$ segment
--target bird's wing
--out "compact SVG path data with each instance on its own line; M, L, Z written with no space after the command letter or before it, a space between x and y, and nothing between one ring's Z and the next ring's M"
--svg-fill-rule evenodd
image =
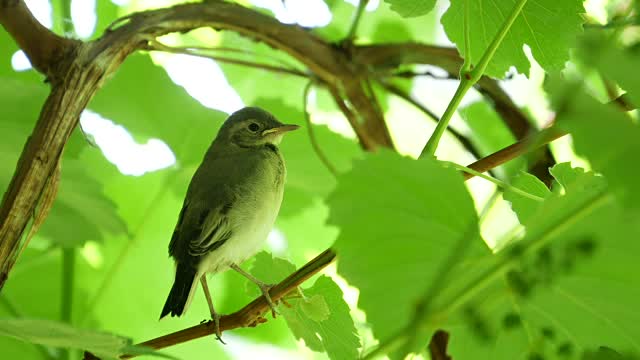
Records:
M207 201L203 199L192 200L187 198L180 213L178 221L169 246L169 253L180 261L196 261L201 256L219 247L227 240L231 237L232 231L229 219L229 212L234 201L227 196L219 196L218 201Z
M200 227L201 231L198 237L194 237L189 243L188 252L191 256L201 256L221 246L231 237L232 231L229 220L228 213L231 207L231 202L217 207L209 211L203 211L200 215Z
M195 263L199 262L199 257L217 248L230 238L233 230L233 224L228 218L236 201L250 186L250 181L254 176L258 164L262 159L260 154L249 154L227 154L223 157L206 158L194 175L190 185L174 232L169 247L169 253L178 261L187 261Z

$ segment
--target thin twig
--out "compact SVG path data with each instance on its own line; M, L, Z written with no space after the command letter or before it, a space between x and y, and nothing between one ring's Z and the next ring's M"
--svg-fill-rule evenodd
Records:
M304 116L307 127L310 142L316 154L320 160L328 170L334 177L337 177L338 173L335 167L331 163L327 157L324 153L317 140L313 128L313 124L311 123L310 116L308 109L308 98L310 90L313 84L313 81L309 81L304 90L303 95L303 106Z
M305 78L309 78L309 75L299 70L271 65L269 64L259 63L243 60L220 56L204 54L191 51L187 48L181 47L172 47L150 38L148 42L147 50L152 51L159 51L178 54L182 54L205 58L211 59L216 61L262 69L277 73L282 73Z
M226 52L242 54L244 55L261 56L268 59L278 63L286 68L294 69L292 65L274 56L267 54L258 54L252 51L246 49L231 47L211 47L192 45L185 46L170 46L172 49L189 51L189 54L194 51L215 52ZM169 47L168 45L164 44L162 45ZM299 72L304 73L303 71L299 70Z
M336 104L340 110L345 116L358 137L360 143L365 150L371 150L376 147L375 143L369 138L367 134L364 134L362 130L362 126L357 114L346 104L344 99L339 92L337 88L328 84L327 87L333 98Z

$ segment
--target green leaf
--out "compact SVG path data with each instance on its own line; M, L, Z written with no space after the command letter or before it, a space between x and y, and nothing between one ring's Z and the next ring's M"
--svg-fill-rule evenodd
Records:
M131 340L127 338L115 335L109 333L90 330L79 329L66 324L48 320L14 319L0 319L0 334L4 336L8 336L27 341L32 343L65 348L71 348L89 351L100 357L111 358L116 358L123 353L123 349L131 345Z
M295 265L285 259L274 257L269 253L265 251L263 251L255 255L250 272L253 276L267 284L277 284L296 271ZM250 296L257 296L261 294L257 286L247 279L246 286L247 291Z
M297 339L303 339L308 347L315 351L326 351L331 359L355 359L359 343L354 325L349 313L349 309L344 301L341 289L329 278L325 276L321 276L312 287L303 291L306 296L288 298L287 303L291 306L284 306L282 302L278 309L282 314L292 332ZM278 283L295 271L295 266L286 260L272 257L267 251L256 254L251 270L252 274L261 280L270 283Z
M376 337L383 341L407 325L414 315L415 304L439 277L439 271L445 258L449 256L460 239L468 240L465 250L467 255L460 253L460 261L468 256L486 255L488 250L478 234L476 211L459 172L451 168L444 167L443 163L429 159L414 160L384 151L355 162L352 171L339 176L337 189L329 196L330 214L329 223L339 227L340 233L334 246L340 257L338 272L360 290L359 305L365 312Z
M473 135L470 139L473 144L479 149L481 156L486 156L498 150L513 144L516 140L512 133L495 111L487 102L480 101L459 109L459 113L470 128ZM508 178L514 175L519 171L525 169L526 161L520 157L506 163L497 169L504 176Z
M505 37L488 66L485 73L493 77L502 78L510 66L514 66L519 73L528 74L530 65L523 50L524 45L528 45L537 62L547 71L560 71L569 57L569 49L573 46L575 38L580 32L583 21L580 13L584 12L581 0L529 0ZM477 64L516 4L517 0L488 1L466 0L452 0L450 7L443 16L441 21L450 40L455 43L461 54L466 58L463 29L465 2L471 6L469 23L471 59L471 64Z
M403 17L416 17L424 15L428 13L432 10L435 5L436 0L385 0L385 2L389 4L391 9L399 14Z
M504 199L510 202L513 210L517 215L521 223L525 223L531 215L533 215L543 204L530 198L521 195L511 190L504 191ZM528 173L523 172L516 176L510 185L531 194L538 196L544 199L551 193L544 183L543 183L536 177Z
M359 342L353 321L349 313L349 309L343 298L342 290L327 276L320 276L312 287L303 291L307 297L303 299L294 298L289 301L291 308L284 306L280 308L292 332L297 339L303 339L308 347L315 351L326 351L330 359L356 359L358 354Z
M637 183L636 179L640 178L640 168L629 165L635 163L640 154L640 126L617 108L612 105L601 104L581 91L576 91L575 84L561 87L552 87L554 106L559 109L558 116L556 122L560 128L567 131L572 135L575 149L578 154L587 158L595 170L605 175L611 187L611 190L626 207L636 209L640 208L640 194L637 190ZM569 92L571 99L566 98Z
M331 312L323 296L319 295L315 295L310 298L304 300L300 302L300 307L303 312L307 316L312 320L316 322L324 321L328 319Z
M451 337L461 339L461 344L452 349L452 357L457 358L500 352L503 356L492 358L509 359L538 357L555 359L557 355L574 356L588 349L606 346L621 352L640 350L640 329L637 325L640 318L635 306L640 300L640 280L632 270L637 262L636 255L640 250L638 212L623 209L608 191L602 177L560 163L551 172L564 188L564 194L555 192L547 197L544 204L526 222L527 233L524 239L499 253L497 259L510 263L501 282L496 282L491 292L479 297L470 305L493 341L481 341L469 322L464 330L460 326L453 329Z
M214 138L218 129L226 117L224 113L207 109L186 93L184 89L174 84L163 69L153 64L147 55L134 55L128 57L114 77L98 92L89 105L90 109L111 120L126 127L137 139L146 141L150 138L158 138L166 142L174 153L180 166L186 166L200 163L206 150ZM152 91L144 91L144 89L155 89Z

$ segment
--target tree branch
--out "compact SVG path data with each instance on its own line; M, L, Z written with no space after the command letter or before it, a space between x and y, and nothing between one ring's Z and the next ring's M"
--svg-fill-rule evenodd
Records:
M519 141L494 153L467 166L468 167L479 172L485 172L503 164L529 151L534 150L555 140L567 134L567 133L559 130L554 127L551 127L540 132L534 135ZM475 175L468 173L464 173L465 180L471 179Z
M56 73L55 67L58 61L64 57L69 50L73 49L78 42L58 36L42 25L35 18L23 1L13 0L0 0L0 23L13 38L29 59L33 67L42 73L50 77Z
M322 270L336 259L336 253L331 249L327 249L301 268L273 287L269 292L270 296L273 301L277 301L296 289L305 281ZM229 315L222 316L220 320L220 331L224 332L233 329L243 327L254 327L265 320L261 316L271 309L263 295L250 303L238 311ZM212 321L194 326L138 344L144 346L157 350L199 338L211 335L215 333L215 327ZM89 352L85 352L84 359L97 359L97 357ZM120 358L125 359L136 357L133 355L124 355Z

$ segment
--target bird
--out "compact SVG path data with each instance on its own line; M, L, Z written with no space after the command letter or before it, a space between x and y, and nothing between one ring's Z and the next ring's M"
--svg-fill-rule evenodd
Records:
M185 314L200 283L204 292L215 328L216 338L221 341L220 316L215 310L206 279L207 273L217 273L233 269L257 285L268 302L275 317L276 311L268 292L270 287L239 267L241 263L253 256L260 250L273 226L282 202L286 170L284 159L278 147L285 133L298 129L298 125L280 123L272 114L258 107L246 107L231 114L222 125L191 180L168 248L170 257L176 262L175 278L159 319L168 315L179 316Z

